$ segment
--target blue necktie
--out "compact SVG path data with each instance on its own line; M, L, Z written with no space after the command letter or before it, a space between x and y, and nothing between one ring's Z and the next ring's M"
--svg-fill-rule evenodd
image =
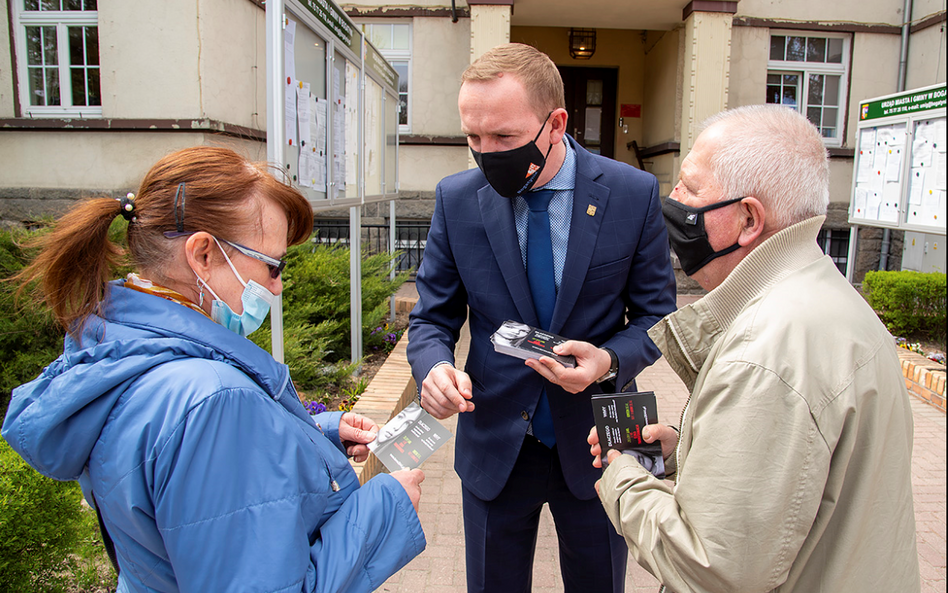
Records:
M548 330L550 326L556 299L556 293L553 262L553 256L548 208L555 190L540 190L523 194L529 209L527 240L527 277L536 311L542 329ZM541 393L533 418L532 424L534 436L549 448L553 447L556 441L552 421L552 417L545 389Z

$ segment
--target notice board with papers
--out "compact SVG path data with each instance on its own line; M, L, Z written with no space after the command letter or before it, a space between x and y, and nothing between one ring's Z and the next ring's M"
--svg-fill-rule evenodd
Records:
M398 74L366 40L361 30L333 0L266 0L267 157L307 198L316 212L348 206L350 238L361 237L361 205L374 201L389 201L394 231L394 201L397 197ZM351 281L350 288L352 362L362 358L362 309L361 282ZM282 299L276 298L271 308L272 354L277 361L283 362ZM361 279L361 249L350 249L350 279ZM394 252L394 232L390 233L390 250Z
M868 100L861 102L856 137L855 159L849 215L849 222L854 224L946 235L946 155L948 151L946 120L946 84L941 84Z
M398 74L365 38L359 26L353 23L341 8L330 0L283 0L282 49L283 74L279 102L283 108L281 148L277 151L278 159L289 178L306 196L317 211L397 198L396 182L397 150L385 146L397 147Z

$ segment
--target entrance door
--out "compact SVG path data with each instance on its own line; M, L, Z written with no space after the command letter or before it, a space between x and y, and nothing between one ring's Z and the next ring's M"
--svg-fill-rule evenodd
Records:
M569 116L567 124L568 133L582 146L593 153L614 158L616 119L617 70L608 68L560 67L559 68L564 83L566 107Z

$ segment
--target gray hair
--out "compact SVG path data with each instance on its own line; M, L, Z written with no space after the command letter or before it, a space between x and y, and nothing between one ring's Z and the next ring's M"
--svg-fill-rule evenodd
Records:
M725 111L709 118L703 123L702 130L721 124L726 126L726 136L718 142L710 159L711 172L722 187L726 198L752 196L758 198L767 210L769 219L776 227L785 228L806 219L826 213L829 200L829 169L828 156L820 132L802 115L790 107L774 105L749 105Z

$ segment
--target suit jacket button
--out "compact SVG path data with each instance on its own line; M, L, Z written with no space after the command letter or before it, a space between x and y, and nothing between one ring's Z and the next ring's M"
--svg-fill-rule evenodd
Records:
M529 416L527 412L526 411L522 411L521 414L521 416L525 421L529 420Z

